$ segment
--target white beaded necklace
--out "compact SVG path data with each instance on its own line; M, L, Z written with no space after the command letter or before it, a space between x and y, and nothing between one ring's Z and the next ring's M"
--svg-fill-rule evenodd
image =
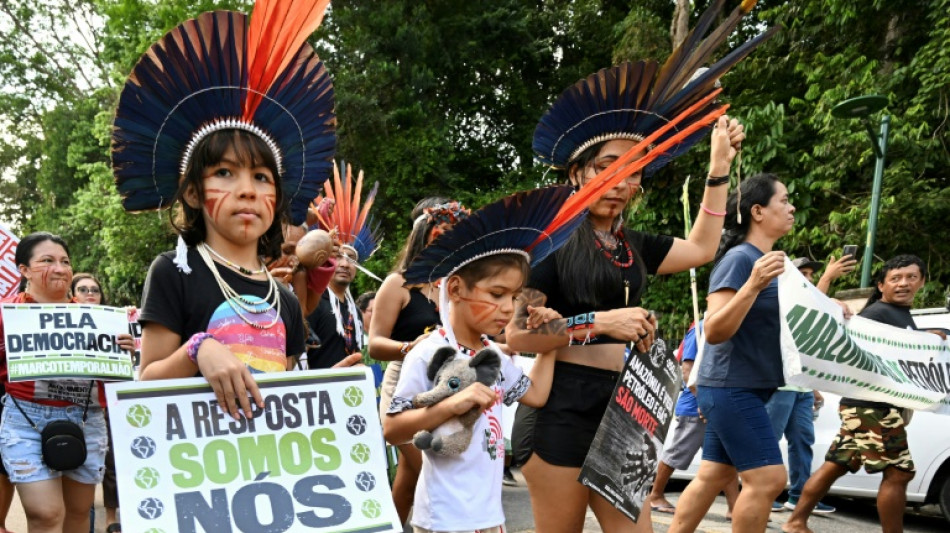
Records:
M209 252L213 250L205 243L201 243L196 248L200 256L211 271L226 301L237 315L247 324L258 329L268 329L272 327L280 320L281 300L277 283L265 267L264 271L269 283L269 289L262 301L251 301L241 295L230 286L221 276ZM264 325L256 323L247 317L245 313L257 315L266 313L273 309L277 309L273 320L268 324Z

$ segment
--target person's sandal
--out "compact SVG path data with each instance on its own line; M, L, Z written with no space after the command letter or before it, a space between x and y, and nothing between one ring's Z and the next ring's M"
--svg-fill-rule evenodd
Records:
M109 524L106 529L106 533L121 533L121 524L116 522L116 523Z

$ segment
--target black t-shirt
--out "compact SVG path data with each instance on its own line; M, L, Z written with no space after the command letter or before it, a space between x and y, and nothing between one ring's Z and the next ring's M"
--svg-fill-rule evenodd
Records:
M210 333L220 342L225 345L254 372L270 372L286 370L286 355L301 355L305 349L305 330L299 303L290 291L278 283L280 294L280 317L271 328L255 327L247 323L244 319L264 327L275 319L276 311L272 309L264 313L257 314L246 311L236 304L232 305L227 302L212 273L194 248L188 248L188 262L192 269L190 274L182 273L173 262L175 252L168 252L156 257L151 266L144 286L140 322L144 324L151 322L158 323L179 335L184 344L193 334L204 331ZM224 281L247 301L262 301L270 289L269 282L250 279L221 265L215 266Z
M430 331L439 326L441 320L435 304L426 297L419 288L409 289L410 299L407 305L400 311L392 328L391 339L401 342L412 342L421 335Z
M626 303L628 289L622 283L615 288L611 287L597 298L603 303L599 306L594 303L594 299L576 302L569 301L560 287L569 284L571 280L562 280L559 275L558 260L565 253L570 253L570 249L562 248L532 268L527 286L540 291L548 297L545 306L558 311L564 318L591 311L601 311L639 306L640 302L641 287L647 283L642 273L655 274L670 250L674 241L673 237L643 233L624 229L625 238L633 253L634 264L622 269L622 279L629 284L630 301ZM606 337L597 339L601 343L620 342ZM611 261L602 254L597 254L595 260ZM584 272L576 272L577 276L588 275ZM585 231L583 227L577 231Z
M312 369L323 368L329 368L343 359L349 354L361 350L356 338L355 324L349 312L349 307L345 301L340 301L339 305L345 336L338 333L336 318L333 313L330 298L330 288L323 292L318 308L306 318L312 332L319 338L320 344L319 348L309 349L307 355L308 368ZM362 326L361 318L357 311L355 320L359 320Z
M916 330L916 325L910 312L910 308L899 306L881 301L876 301L861 311L858 315L865 318L897 327L906 329L908 328ZM897 407L885 402L876 402L843 397L840 404L844 406L855 407L868 407L885 409L890 408Z

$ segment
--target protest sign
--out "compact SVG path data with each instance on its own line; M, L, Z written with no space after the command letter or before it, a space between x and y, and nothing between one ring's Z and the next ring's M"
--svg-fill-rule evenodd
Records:
M17 236L0 223L0 298L6 298L17 294L21 276L15 262L15 255L19 240Z
M785 271L779 278L779 300L781 317L781 343L787 384L812 388L862 400L886 402L901 407L950 414L950 347L939 336L921 331L906 330L856 316L845 322L840 306L816 289L786 258Z
M124 530L150 533L243 532L366 532L401 531L388 484L382 434L373 394L373 378L368 368L355 368L255 374L265 404L263 410L254 406L253 417L234 419L221 411L205 378L195 378L106 385Z
M133 359L133 366L137 369L140 364L140 359L141 341L143 329L141 323L139 322L140 310L135 307L127 307L127 314L129 325L129 330L134 340L135 352Z
M116 336L129 331L125 308L71 304L2 304L2 309L9 380L13 382L46 379L78 378L82 379L129 380L133 378L131 355L120 348Z
M626 362L582 468L579 481L597 492L624 514L636 521L651 489L665 438L672 418L675 398L682 380L675 359L663 339L657 339L647 355L633 352Z

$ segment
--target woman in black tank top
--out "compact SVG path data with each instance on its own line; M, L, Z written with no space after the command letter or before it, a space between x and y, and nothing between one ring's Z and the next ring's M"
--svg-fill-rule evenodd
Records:
M404 357L414 346L439 324L439 316L436 306L438 291L434 284L406 287L403 271L428 243L468 214L468 210L459 204L443 198L428 198L418 203L413 212L414 224L395 269L384 281L377 294L372 322L369 333L369 356L380 361L389 361L381 388L380 417L386 417ZM400 455L392 491L394 500L401 522L405 524L413 503L415 488L422 462L421 452L410 443L398 443Z

